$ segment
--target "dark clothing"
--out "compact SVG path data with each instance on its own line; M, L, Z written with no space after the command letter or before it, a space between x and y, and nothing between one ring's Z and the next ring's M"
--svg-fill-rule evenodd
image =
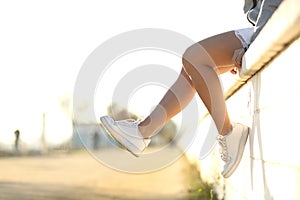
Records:
M251 41L255 41L254 40L267 22L274 12L278 7L282 1L283 0L245 0L244 7L244 13L247 14L247 18L250 23L254 26L255 26L254 33L252 37Z

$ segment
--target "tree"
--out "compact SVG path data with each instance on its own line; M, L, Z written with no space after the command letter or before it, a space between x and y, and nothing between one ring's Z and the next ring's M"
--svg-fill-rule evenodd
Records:
M134 114L130 112L125 108L121 107L121 106L114 102L108 106L107 111L108 115L113 118L113 119L117 121L120 120L129 119L133 119L137 120L138 119L137 115Z

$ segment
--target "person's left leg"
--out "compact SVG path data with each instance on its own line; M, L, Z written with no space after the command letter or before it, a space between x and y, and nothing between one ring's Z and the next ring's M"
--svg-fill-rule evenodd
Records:
M230 71L236 66L232 58L235 50L242 48L242 44L233 31L231 31L208 38L197 43L187 49L183 56L183 61L184 69L191 78L193 84L196 90L212 117L220 135L227 135L232 129L226 106L221 84L218 75Z
M183 56L183 60L184 68L189 76L190 76L193 84L198 94L204 103L212 117L218 130L219 134L217 138L221 148L221 157L225 164L222 173L223 177L228 178L235 170L240 163L249 132L249 127L241 124L231 123L229 118L225 101L220 81L218 75L219 74L229 71L235 66L235 61L233 61L233 56L235 51L243 47L241 41L236 36L234 30L226 33L220 34L199 42L199 43L192 46L188 49Z

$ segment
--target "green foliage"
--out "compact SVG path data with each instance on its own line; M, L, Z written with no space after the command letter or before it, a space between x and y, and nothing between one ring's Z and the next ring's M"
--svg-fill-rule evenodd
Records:
M189 196L189 200L217 200L217 194L214 192L213 187L211 183L204 182L201 178L200 173L195 164L192 164L190 168L190 183Z

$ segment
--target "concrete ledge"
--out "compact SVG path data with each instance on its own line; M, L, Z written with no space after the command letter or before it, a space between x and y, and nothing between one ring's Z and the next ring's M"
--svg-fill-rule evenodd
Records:
M229 88L225 94L225 98L228 99L232 95L250 79L254 75L260 70L264 67L275 57L283 51L295 40L300 36L300 0L286 0L282 2L282 3L265 26L254 42L253 42L243 58L243 65L238 78Z
M223 165L218 150L218 145L214 148L216 129L207 111L202 111L199 124L197 137L191 146L188 156L195 159L198 165L203 179L214 184L215 189L218 193L220 198L229 199L300 199L300 160L298 155L300 151L299 117L300 109L300 80L299 76L300 70L299 66L300 38L300 0L285 0L274 14L261 33L253 43L243 58L243 64L242 69L238 77L234 77L225 89L226 102L231 120L236 121L249 125L250 129L249 137L241 163L234 174L228 179L224 179L219 175ZM210 151L198 161L202 149L201 142L203 138L202 133L211 142Z
M226 101L230 117L234 121L243 122L249 125L250 129L249 137L241 163L233 175L228 179L224 179L219 175L223 165L221 161L217 146L213 148L210 154L198 161L199 168L203 179L214 184L221 198L228 199L251 199L255 200L266 199L300 199L300 160L299 156L300 148L299 120L300 106L300 89L299 68L300 62L297 56L300 51L300 38L296 40L277 56L268 63L266 67L259 71L252 77ZM199 138L202 134L206 134L212 137L209 141L215 141L216 130L208 128L213 124L209 116L200 122L199 127ZM194 156L201 156L201 140L197 138L193 144L192 148L198 148Z

